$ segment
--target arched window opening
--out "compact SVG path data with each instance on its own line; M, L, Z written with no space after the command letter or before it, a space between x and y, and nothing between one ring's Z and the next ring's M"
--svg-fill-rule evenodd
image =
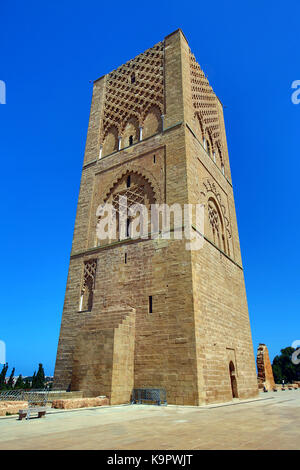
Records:
M127 123L123 133L122 140L122 147L125 148L134 144L138 142L140 133L139 124L136 118L131 118Z
M104 202L113 206L115 215L114 228L116 229L111 232L115 238L107 237L105 241L97 240L98 245L109 243L127 238L138 238L151 231L151 219L150 215L151 209L151 205L156 203L155 195L151 184L141 175L134 172L130 172L121 177L113 187ZM145 206L147 215L139 213L139 210L143 211ZM134 212L130 213L130 208L137 208ZM126 199L126 208L127 212L125 216L125 197ZM96 224L102 219L97 218ZM103 219L105 220L105 215L102 215Z
M83 281L82 285L79 310L82 311L90 311L92 310L95 279L97 264L97 260L93 259L95 260L90 260L84 263Z
M227 241L224 230L224 225L220 210L219 209L217 204L213 198L208 199L208 216L211 229L214 243L217 247L225 253L227 253Z
M128 239L131 235L131 229L130 231L131 227L130 225L131 223L130 218L127 218L126 223L126 236Z
M232 361L231 360L229 364L229 368L230 380L231 384L232 398L238 398L238 392L236 376L235 371L235 367Z
M211 147L209 142L207 139L206 146L207 148L206 149L209 156L211 156Z

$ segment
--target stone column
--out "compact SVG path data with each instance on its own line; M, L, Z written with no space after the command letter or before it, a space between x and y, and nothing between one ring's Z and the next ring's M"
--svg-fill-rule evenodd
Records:
M275 383L271 364L267 347L265 344L259 344L257 355L257 359L258 381L258 385L261 390L265 387L267 391L275 389Z

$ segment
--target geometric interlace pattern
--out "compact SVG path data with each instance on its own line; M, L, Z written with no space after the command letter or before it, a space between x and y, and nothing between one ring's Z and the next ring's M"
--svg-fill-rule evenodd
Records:
M208 132L211 138L214 151L218 146L221 151L222 146L219 116L217 105L217 98L205 75L200 66L197 62L194 55L190 52L190 62L191 86L193 105L195 111L195 115L197 115L201 123L204 133Z
M104 139L111 126L116 126L120 136L124 126L129 118L135 116L138 120L141 126L146 113L152 105L156 105L163 115L164 93L164 76L163 71L164 49L164 43L161 42L118 68L107 75L105 93L102 135L102 139ZM132 84L132 77L134 73L134 81Z
M219 217L217 212L215 208L209 203L208 206L208 212L210 224L212 225L213 232L215 229L218 233L219 231Z
M83 291L85 290L86 286L90 286L94 283L97 265L97 260L95 259L91 260L90 260L84 263L84 267L83 286Z
M136 204L144 204L145 198L145 192L143 186L133 186L131 187L119 192L113 196L112 204L116 212L122 214L127 214L127 209Z

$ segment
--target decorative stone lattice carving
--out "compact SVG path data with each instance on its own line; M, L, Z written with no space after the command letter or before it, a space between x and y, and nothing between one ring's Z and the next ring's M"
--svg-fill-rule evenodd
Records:
M196 61L195 57L190 51L190 63L191 83L192 99L195 112L195 116L199 119L199 124L202 131L203 135L210 139L213 151L218 151L222 162L222 155L223 153L221 137L221 129L218 110L217 107L217 99L209 82L200 66Z
M155 193L151 184L143 175L135 172L127 172L121 176L112 187L110 191L106 196L104 203L112 204L115 210L113 215L116 219L116 235L117 239L120 239L121 233L120 234L119 216L125 217L130 224L139 214L139 210L137 207L137 214L134 216L128 212L129 208L139 204L145 206L149 213L151 205L155 203L156 201ZM151 220L148 215L148 223L145 227L149 230L151 229ZM129 177L130 186L126 187L128 183L128 179ZM97 223L100 221L101 217L98 216Z
M83 286L82 290L84 290L87 285L92 281L93 285L94 284L95 276L97 265L97 260L95 259L87 261L84 264L84 271L83 282Z
M218 213L217 211L211 202L209 200L208 205L208 210L209 220L213 230L219 233L219 225L220 223Z
M163 71L164 43L161 42L120 67L114 71L108 74L107 78L102 133L102 142L110 129L115 127L121 136L129 119L135 117L138 121L140 126L142 126L146 115L152 106L157 106L163 115L164 95L164 78Z
M225 240L224 229L223 220L222 222L221 217L215 199L210 198L208 201L208 216L212 231L214 243L226 253L228 250L228 245Z
M128 208L137 204L144 204L145 200L145 190L144 186L134 186L136 187L131 187L116 194L113 197L112 203L116 211L117 212L121 212L126 211L126 207ZM122 198L126 198L126 202L127 206L122 203Z
M93 301L93 294L95 282L95 278L97 266L97 260L93 259L85 262L84 267L83 280L81 292L81 301L80 310L91 310Z
M109 197L117 191L117 187L120 187L129 174L133 179L133 184L135 184L134 180L138 181L139 179L145 183L146 187L150 187L154 198L157 203L163 203L163 197L159 183L151 172L145 168L139 165L135 165L131 164L124 164L117 174L115 180L113 184L110 183L103 191L103 197L102 202L109 202Z
M226 233L227 231L228 238L231 238L231 232L229 228L230 226L229 220L227 216L226 215L226 209L223 203L222 202L221 195L218 191L216 186L214 182L211 182L208 178L207 180L203 182L203 185L206 191L206 192L202 191L201 194L202 194L206 197L207 193L212 193L219 204L221 210L225 225ZM208 209L209 211L209 206Z

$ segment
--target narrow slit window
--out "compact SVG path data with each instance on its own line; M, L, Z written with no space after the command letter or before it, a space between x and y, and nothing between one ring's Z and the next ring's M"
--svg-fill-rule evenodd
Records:
M154 155L153 158L153 163L156 163L156 155Z
M153 301L152 296L149 296L149 313L153 313Z
M209 156L211 155L210 145L208 141L206 143L206 149Z
M131 134L129 137L129 144L130 146L133 145L133 137Z
M125 253L124 260L125 264L127 264L127 253Z
M131 84L135 83L135 74L134 72L131 76Z
M129 188L131 184L131 177L132 176L128 175L127 180L127 188Z
M127 218L126 231L126 237L130 237L130 220L131 219Z

